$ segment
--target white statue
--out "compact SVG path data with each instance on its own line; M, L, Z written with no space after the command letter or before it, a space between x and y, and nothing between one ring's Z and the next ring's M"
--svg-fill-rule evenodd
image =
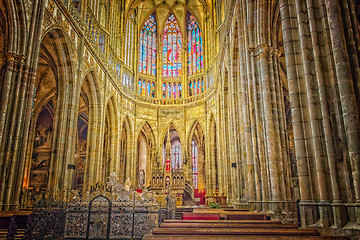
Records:
M129 176L124 183L124 187L126 191L130 191L131 183Z
M111 186L115 184L113 183L118 183L118 178L116 173L114 172L112 172L108 178L108 185L112 185Z
M73 189L72 191L71 189L72 201L76 201L80 200L80 195L78 191Z
M108 180L107 185L112 187L113 194L114 193L119 193L124 190L124 188L120 182L119 184L119 180L116 173L114 172L112 172L108 178L109 182Z

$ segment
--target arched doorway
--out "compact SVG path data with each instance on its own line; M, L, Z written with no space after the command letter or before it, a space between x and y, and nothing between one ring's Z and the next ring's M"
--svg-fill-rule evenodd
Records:
M82 152L81 157L78 157L78 161L74 173L75 174L83 175L83 180L81 178L77 178L80 184L82 180L83 182L82 187L83 191L88 191L90 187L101 181L101 161L98 160L103 158L101 148L104 147L97 143L101 141L103 136L101 134L103 130L99 124L101 118L100 95L96 76L94 71L88 72L83 81L80 92L79 101L78 126L78 143L76 152ZM83 128L82 132L79 131Z
M205 194L206 196L205 181L206 177L205 170L205 137L203 129L197 120L193 125L192 129L190 133L191 135L189 143L190 144L191 162L192 184L193 189L194 201L199 204L205 204ZM189 199L184 199L187 200Z
M60 61L54 53L59 46L50 39L60 34L58 30L52 30L44 36L40 46L40 51L36 76L35 85L33 109L33 113L30 124L30 131L27 145L26 162L23 183L23 201L29 205L33 202L29 199L48 190L51 172L50 168L53 163L54 156L52 156L52 152L56 148L53 141L55 132L55 123L57 119L57 110L59 95L59 83L62 79L59 73L59 69Z
M46 191L48 184L51 154L53 131L54 109L53 101L50 100L41 110L37 117L34 135L33 142L33 147L31 159L29 179L28 189L32 190L37 194Z
M141 129L139 135L138 134L137 147L137 185L139 188L150 187L151 182L152 170L154 159L156 154L156 150L155 137L152 128L148 122L146 122Z
M137 151L138 163L138 168L137 172L138 176L137 179L138 185L137 183L138 188L142 188L145 187L146 181L147 176L148 176L147 172L148 166L148 149L146 136L141 132L139 135L138 140L137 146L138 152Z
M182 169L183 160L182 159L182 147L180 137L178 132L173 124L170 124L170 125L166 134L164 138L163 147L163 166L165 166L170 163L171 168L174 169ZM170 144L169 155L170 156L166 156L166 151L167 151L166 147L168 140Z
M130 121L128 117L125 117L125 119L123 122L121 130L120 147L120 171L119 178L120 182L124 183L129 176L131 180L130 172L131 166L131 128Z
M118 114L116 102L114 97L111 97L108 102L106 110L105 121L103 152L102 164L103 168L102 174L100 179L103 183L107 182L111 172L115 172L119 177L120 167L119 165L120 161L120 153L119 155L120 148L119 143L118 145L120 132L119 131L119 122L120 124L119 118L120 118Z

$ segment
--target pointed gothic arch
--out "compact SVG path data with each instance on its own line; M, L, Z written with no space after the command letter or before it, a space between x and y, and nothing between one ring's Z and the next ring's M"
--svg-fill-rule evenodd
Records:
M146 187L150 186L151 181L152 167L154 163L156 156L156 141L155 136L150 124L146 121L143 125L138 134L137 141L137 155L136 180L137 184L136 184L139 188Z
M86 156L85 163L84 178L83 191L87 191L93 185L94 185L101 180L100 167L101 161L98 160L102 158L102 146L96 143L103 137L101 133L105 130L100 128L97 123L101 121L101 102L102 102L97 81L97 78L94 71L89 71L82 82L79 99L79 114L84 115L85 118L88 118L88 130L86 136Z
M208 184L208 193L210 194L214 194L216 189L218 188L219 181L218 166L219 155L218 150L217 127L215 115L212 113L210 114L209 123L209 128L207 133L209 141L209 154L207 157L208 160L206 161L209 165L209 167L207 167L208 171L206 175Z
M125 181L128 177L132 178L131 172L130 172L132 168L132 163L131 159L132 155L131 147L132 141L132 127L130 119L128 115L126 115L122 123L121 127L120 148L120 161L118 165L120 171L119 178L120 182L124 183Z
M102 182L106 182L111 172L119 173L119 158L120 148L119 144L117 144L120 138L120 133L119 131L120 127L118 119L120 118L117 108L115 97L111 96L108 100L105 116L105 125L106 127L104 133L104 142L102 163L104 171L103 172L101 178L100 178Z
M173 121L169 121L168 126L167 124L168 127L163 129L162 138L161 142L162 156L160 162L160 164L165 165L166 161L165 156L165 147L167 142L168 134L169 133L171 148L171 157L170 161L173 168L177 168L181 169L183 164L183 146L182 148L183 142L183 138L181 134L178 130L179 129L175 124Z
M190 161L189 163L190 171L192 174L192 184L194 191L193 196L194 194L194 199L198 199L197 203L201 204L205 204L206 184L206 167L205 163L206 155L206 149L205 134L204 130L199 121L195 120L192 125L190 129L188 144L188 152L190 156Z

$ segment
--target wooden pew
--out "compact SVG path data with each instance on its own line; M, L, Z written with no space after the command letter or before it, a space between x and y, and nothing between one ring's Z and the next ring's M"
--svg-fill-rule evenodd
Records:
M199 213L183 212L182 219L185 220L220 220L220 214L218 213Z

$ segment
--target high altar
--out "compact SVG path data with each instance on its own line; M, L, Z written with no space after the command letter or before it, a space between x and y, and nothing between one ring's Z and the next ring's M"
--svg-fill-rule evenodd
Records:
M172 165L171 158L171 146L170 139L168 136L165 148L165 164L157 168L152 171L152 179L150 189L151 190L158 195L167 195L168 193L176 197L176 205L178 206L183 204L183 200L185 185L184 174L183 170L179 164L175 162Z

